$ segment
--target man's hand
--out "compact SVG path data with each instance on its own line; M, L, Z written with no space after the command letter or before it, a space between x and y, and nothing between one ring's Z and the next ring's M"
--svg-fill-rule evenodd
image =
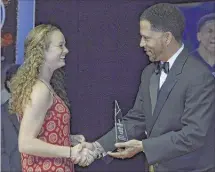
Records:
M150 165L149 168L149 172L154 172L154 168L153 165Z
M85 142L85 137L82 135L70 135L72 146L75 146L80 143Z
M87 142L83 141L85 142L81 142L82 149L81 154L81 158L79 162L78 163L79 166L85 167L90 165L97 157L97 155L95 151L95 148L92 143Z
M96 157L95 153L90 150L86 148L83 148L81 152L81 158L78 164L78 165L83 167L88 166L94 161Z
M130 158L134 156L140 152L144 150L143 149L142 141L135 140L131 140L123 143L117 143L115 144L116 148L119 148L117 149L121 151L115 152L107 152L107 154L113 157L118 158L124 159L126 158ZM125 149L122 149L123 148Z
M87 149L92 151L93 153L94 159L99 159L101 158L107 154L104 149L100 144L101 143L95 142L91 143L87 142L82 142L81 144L83 148L87 148Z
M92 151L96 150L95 149L95 146L94 148L93 143L86 142L82 142L81 144L83 148L86 148Z

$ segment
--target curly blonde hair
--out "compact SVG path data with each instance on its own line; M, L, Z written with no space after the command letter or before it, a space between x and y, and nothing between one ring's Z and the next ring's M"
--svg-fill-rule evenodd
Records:
M51 25L41 24L36 27L30 32L25 41L25 45L24 62L20 67L14 77L12 78L10 87L11 93L11 98L9 108L11 113L16 113L23 116L23 110L24 106L32 101L30 97L32 92L33 87L38 79L39 74L39 70L44 61L44 50L48 49L50 44L49 39L50 34L54 31L61 30L55 26ZM64 69L57 69L54 73L51 80L51 84L58 95L63 99L67 106L69 106L69 102L66 95L65 88L63 84L59 84L58 79L63 80L62 77L64 77Z

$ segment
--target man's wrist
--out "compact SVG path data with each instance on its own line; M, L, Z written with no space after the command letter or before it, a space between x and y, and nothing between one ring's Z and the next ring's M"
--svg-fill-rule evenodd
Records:
M97 155L97 159L99 159L107 155L107 154L101 145L97 142L93 142L92 145L93 143L94 151Z
M142 141L138 141L138 147L140 151L140 152L144 152L143 143Z

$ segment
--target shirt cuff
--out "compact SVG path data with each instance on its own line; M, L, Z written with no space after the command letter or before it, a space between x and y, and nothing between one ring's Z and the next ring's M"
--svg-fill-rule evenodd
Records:
M93 145L97 154L98 154L98 159L99 159L107 155L107 151L106 153L104 149L98 142L94 142Z

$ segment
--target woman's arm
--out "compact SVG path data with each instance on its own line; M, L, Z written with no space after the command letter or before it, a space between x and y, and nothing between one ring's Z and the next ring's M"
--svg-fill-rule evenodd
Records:
M24 109L24 112L22 120L20 127L19 138L19 151L23 153L44 157L64 157L69 158L70 156L74 157L78 157L80 156L80 152L82 148L80 145L74 146L76 147L71 148L67 146L61 146L50 144L38 139L37 138L43 124L45 116L53 101L53 98L49 90L45 84L39 81L38 81L33 88L33 90L31 96L31 103L27 105Z

